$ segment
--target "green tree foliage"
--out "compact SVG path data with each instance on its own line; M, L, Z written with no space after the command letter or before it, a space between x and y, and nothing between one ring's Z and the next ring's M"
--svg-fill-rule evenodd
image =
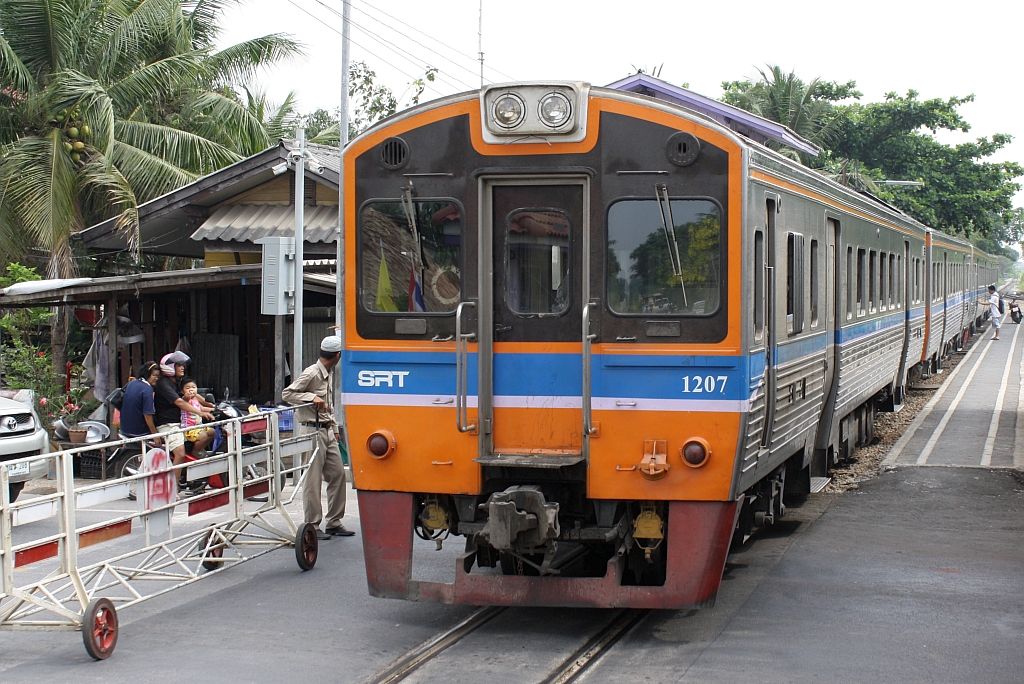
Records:
M17 389L30 389L34 391L38 402L36 408L45 426L49 427L59 413L61 403L59 399L63 392L63 378L54 372L51 349L49 343L49 328L52 315L47 308L27 308L13 310L0 317L0 378L6 387ZM27 281L39 280L40 276L32 269L15 263L8 265L6 275L0 275L0 288Z
M1013 195L1021 188L1016 179L1024 175L1024 167L1014 162L994 162L989 159L1011 141L1010 136L1001 134L955 145L942 144L933 135L940 130L968 132L971 127L958 111L963 104L973 101L973 96L921 100L914 90L903 96L890 92L882 102L862 103L854 81L843 84L815 79L806 83L792 72L785 74L777 67L759 72L760 80L723 82L724 101L786 125L823 149L820 157L805 157L781 145L774 145L782 153L801 161L839 182L874 193L924 223L951 234L976 235L995 242L1021 240L1021 221L1012 208ZM877 183L884 179L922 181L921 188L896 188Z
M0 263L21 260L30 249L46 255L48 277L70 277L77 271L71 248L71 236L93 222L116 216L118 227L128 235L130 251L140 257L137 204L168 192L270 145L266 123L238 93L259 69L299 52L298 43L279 33L216 49L220 11L241 0L0 0ZM53 321L54 366L63 367L67 321L62 307Z
M845 108L835 106L840 102L859 99L862 94L856 90L856 84L853 80L843 84L836 82L825 82L816 78L806 83L792 72L784 73L779 66L769 66L767 70L759 70L760 80L723 82L723 101L756 114L764 118L784 124L802 137L827 150L840 135L845 122ZM809 158L789 148L773 142L773 148L792 158L806 162Z
M390 88L378 82L376 74L364 61L350 64L349 96L353 103L353 111L349 121L349 139L351 140L377 122L398 112L399 100ZM301 118L310 142L333 145L339 145L340 117L340 108L336 108L333 113L321 108ZM419 104L427 84L434 81L438 70L433 67L426 67L424 74L409 84L410 95L407 106L414 106Z
M219 13L231 0L0 0L0 251L0 257L15 261L29 245L49 254L48 276L68 276L75 271L68 240L88 222L117 215L122 229L136 235L138 203L167 192L268 145L267 130L235 93L236 84L245 84L259 68L297 53L299 45L283 35L271 35L215 50Z

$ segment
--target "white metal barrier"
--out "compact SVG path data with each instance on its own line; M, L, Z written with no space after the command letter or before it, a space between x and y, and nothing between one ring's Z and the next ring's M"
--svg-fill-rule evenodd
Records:
M314 434L280 438L278 410L207 424L222 427L227 439L227 451L185 465L187 480L206 488L187 498L178 498L178 473L163 448L150 446L144 438L121 440L3 462L0 474L0 630L82 630L86 651L97 660L107 658L116 646L118 630L117 611L165 593L274 550L294 545L298 564L304 571L314 567L317 554L316 528L310 524L295 524L285 506L294 499L308 466L298 455L320 448ZM111 448L141 449L143 468L137 473L76 487L73 476L74 454ZM10 502L8 467L45 459L56 459L56 492ZM81 550L133 534L142 525L138 547L108 558L80 565ZM174 536L174 512L183 508L186 531ZM245 446L244 434L265 433L264 442ZM284 478L290 473L296 485L289 498L284 498ZM15 582L15 568L21 576L36 576L19 587ZM57 530L40 530L49 519L55 519ZM124 506L116 509L94 509L103 503ZM82 524L81 517L95 518L98 512L103 519ZM137 498L136 506L124 505L131 497ZM284 467L282 460L291 457L291 467Z

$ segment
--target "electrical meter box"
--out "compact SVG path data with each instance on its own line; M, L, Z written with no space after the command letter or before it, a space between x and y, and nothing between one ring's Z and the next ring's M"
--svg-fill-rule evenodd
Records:
M262 248L261 313L265 315L285 315L293 313L294 307L295 251L293 237L266 237L256 241Z

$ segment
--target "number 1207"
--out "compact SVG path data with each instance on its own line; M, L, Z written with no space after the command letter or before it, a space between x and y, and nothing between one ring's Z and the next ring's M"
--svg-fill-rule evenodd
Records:
M683 382L684 386L682 392L685 393L709 393L716 392L724 394L728 378L728 376L683 376Z

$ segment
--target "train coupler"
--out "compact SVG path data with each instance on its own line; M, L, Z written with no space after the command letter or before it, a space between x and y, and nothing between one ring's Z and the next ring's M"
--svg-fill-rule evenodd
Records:
M542 547L550 540L557 539L560 534L558 517L559 503L547 502L539 487L534 485L508 487L505 491L492 493L487 502L479 506L488 513L487 521L478 535L497 550L508 551L515 549Z

